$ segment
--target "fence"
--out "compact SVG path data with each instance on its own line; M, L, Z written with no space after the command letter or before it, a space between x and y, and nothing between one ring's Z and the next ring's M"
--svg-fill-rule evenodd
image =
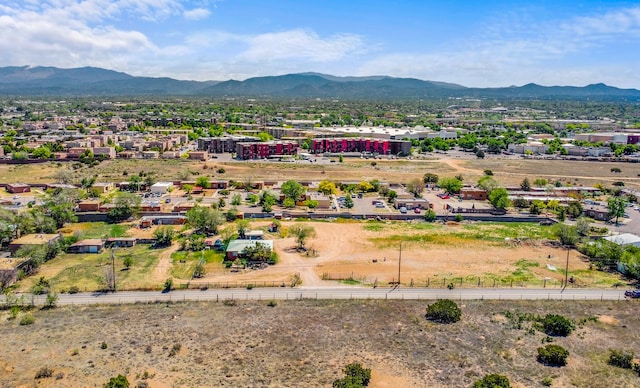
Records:
M401 285L412 288L510 288L514 287L523 288L530 287L541 288L560 289L565 287L564 279L539 279L523 280L510 277L477 276L455 277L437 277L418 278L401 278ZM393 277L384 279L380 279L358 274L352 272L350 273L323 273L321 277L324 280L340 281L349 284L358 284L375 287L391 287L398 284L397 278ZM566 286L568 288L611 288L611 283L604 284L580 280L575 280L569 279Z

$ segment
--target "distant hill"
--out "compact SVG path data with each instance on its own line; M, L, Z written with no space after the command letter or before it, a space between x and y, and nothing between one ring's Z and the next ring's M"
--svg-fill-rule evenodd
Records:
M460 97L510 99L551 99L556 98L582 100L594 99L599 100L640 100L640 91L635 89L622 89L600 84L594 84L583 87L567 86L553 86L549 87L533 84L500 88L470 88L456 84L407 78L397 78L385 76L351 77L341 77L318 73L304 73L250 78L243 81L186 81L167 78L137 77L125 73L94 67L67 69L48 67L0 67L0 95L45 96L172 96L246 97L361 99L403 99Z

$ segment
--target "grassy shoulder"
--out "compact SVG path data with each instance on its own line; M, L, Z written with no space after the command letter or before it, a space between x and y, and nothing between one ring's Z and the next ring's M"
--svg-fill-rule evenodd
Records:
M111 250L104 250L98 254L72 254L64 253L45 263L40 267L38 273L22 280L18 284L18 290L27 291L42 277L49 279L55 292L65 292L74 286L83 291L95 291L105 288L106 282L106 272L112 270ZM130 248L121 248L114 250L114 261L116 277L116 289L147 289L158 288L162 285L154 281L149 275L158 264L158 257L162 250L151 249L149 245L140 244ZM125 258L131 258L132 262L128 269L125 265Z

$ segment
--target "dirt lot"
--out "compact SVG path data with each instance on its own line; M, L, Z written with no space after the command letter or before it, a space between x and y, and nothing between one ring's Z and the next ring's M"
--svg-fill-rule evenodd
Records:
M638 350L640 339L634 329L640 323L635 302L471 301L461 304L462 321L451 325L434 324L424 319L426 301L305 301L279 301L275 307L268 307L266 302L238 302L236 306L220 303L197 303L79 307L69 307L31 312L36 323L22 327L18 322L24 313L14 320L7 320L8 312L0 312L0 336L3 340L3 350L0 355L0 387L100 387L111 377L125 373L132 386L145 379L149 387L328 387L347 363L358 362L373 370L370 387L467 387L486 373L499 373L508 376L514 387L539 387L543 378L552 377L554 387L638 387L640 379L635 373L606 365L609 349ZM578 322L578 330L566 338L557 338L553 341L569 350L568 366L561 368L548 367L535 362L535 354L546 335L525 325L517 330L505 316L504 311L538 314L561 313ZM52 377L34 380L36 373L44 366L53 369Z
M303 286L335 285L335 282L322 281L323 277L345 279L350 277L369 286L376 281L382 284L397 280L398 260L401 259L401 281L408 285L413 280L415 286L425 286L428 280L431 287L444 287L445 279L463 281L462 286L478 286L478 275L483 286L493 286L494 278L499 285L533 285L542 286L546 277L551 285L559 285L559 281L564 279L567 251L535 241L516 243L513 238L544 233L550 233L550 229L532 225L510 224L478 224L442 225L394 223L338 223L315 222L306 224L315 228L316 236L307 242L307 247L317 252L308 256L295 250L296 243L293 238L275 239L275 247L280 259L279 263L264 270L230 273L224 270L209 273L197 283L235 282L244 283L274 281L278 282L291 280L295 274L299 274ZM616 276L589 270L589 265L577 251L571 251L569 257L569 275L574 277L581 285L609 287L620 279ZM263 223L252 223L254 229ZM294 222L286 222L284 226L290 226ZM400 257L400 243L402 243L402 256ZM557 268L552 271L547 265Z
M492 170L497 180L505 185L518 185L526 176L531 179L542 178L555 181L559 179L566 183L587 186L601 183L608 185L616 181L624 181L626 187L640 187L640 179L637 175L636 165L628 163L549 160L532 160L515 157L489 155L484 159L478 159L470 154L459 153L455 155L436 154L411 160L404 159L392 160L381 159L375 160L345 158L344 163L292 163L220 161L197 162L185 160L108 160L93 168L83 167L72 172L78 181L83 177L98 174L98 181L120 182L128 179L124 173L135 174L142 172L153 172L157 178L174 180L186 175L190 180L205 174L213 179L251 180L286 180L291 179L306 180L310 179L321 180L366 180L377 179L390 182L407 182L413 178L421 178L425 172L434 172L441 176L463 175L466 183L474 184L483 174L486 169ZM60 169L71 169L71 162L58 163L52 162L32 165L0 165L0 181L7 182L24 181L27 176L29 183L54 181L56 171ZM612 173L611 168L619 168L621 173ZM224 173L216 172L222 166Z

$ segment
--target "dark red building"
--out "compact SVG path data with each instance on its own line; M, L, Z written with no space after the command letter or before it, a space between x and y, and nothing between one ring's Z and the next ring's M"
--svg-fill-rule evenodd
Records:
M296 155L298 145L296 142L276 141L271 142L263 142L241 143L236 143L236 158L241 160L258 159L263 159L275 156Z
M329 138L327 139L313 139L312 142L310 152L316 154L328 152L329 153L367 152L372 154L405 156L411 154L411 142L407 141L399 140L368 138Z

